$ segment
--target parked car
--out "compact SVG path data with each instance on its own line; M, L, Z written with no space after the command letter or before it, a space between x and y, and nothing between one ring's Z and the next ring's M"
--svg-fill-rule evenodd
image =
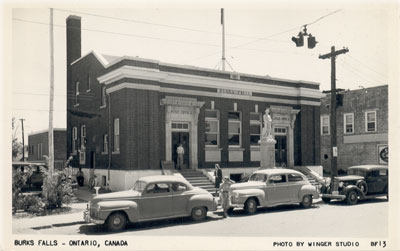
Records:
M352 205L357 204L358 200L362 200L385 196L388 198L388 166L382 165L360 165L358 166L353 166L348 168L347 175L335 177L331 183L321 188L322 197L323 201L329 203L331 199L346 200L347 204Z
M246 212L253 215L256 211L258 206L267 207L271 207L284 204L300 203L305 208L312 206L313 199L319 199L319 194L316 187L312 186L306 177L301 173L295 170L289 169L265 169L254 172L249 178L247 182L235 184L231 185L231 212L233 208L244 208Z
M24 173L26 173L31 172L31 173L26 181L26 183L22 188L22 192L40 191L43 184L44 174L43 170L48 168L47 167L46 163L40 162L31 162L17 161L13 161L12 164L13 168L13 172L19 170Z
M193 220L198 221L204 220L207 215L207 211L215 211L217 208L217 204L214 198L210 193L203 189L193 186L181 177L172 175L160 175L143 177L136 181L132 189L126 191L109 193L96 196L92 199L88 205L88 209L84 214L85 221L97 224L105 224L110 231L119 231L125 228L128 222L138 222L161 219L170 218L191 216Z

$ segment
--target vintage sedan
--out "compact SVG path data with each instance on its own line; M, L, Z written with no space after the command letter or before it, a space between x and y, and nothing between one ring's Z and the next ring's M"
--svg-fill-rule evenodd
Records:
M105 224L110 231L119 231L125 228L127 223L132 222L138 222L161 219L170 218L191 216L193 220L197 221L204 220L207 215L207 211L215 211L217 208L217 204L213 196L205 190L200 188L194 187L183 178L179 176L169 175L162 175L158 176L149 176L140 178L130 190L99 195L95 196L88 205L88 210L84 212L84 218L87 223Z
M384 165L360 165L358 166L352 166L347 169L347 175L334 177L332 184L324 185L321 189L323 202L329 203L331 199L346 200L348 205L353 205L357 204L358 200L363 200L386 196L388 200L388 166Z
M249 178L247 182L235 184L231 185L231 205L230 212L235 208L244 208L247 213L252 214L256 212L258 206L267 207L271 207L284 204L300 203L305 208L312 206L313 199L319 199L319 194L316 187L312 186L306 177L301 173L295 170L289 169L277 169L269 169L259 170L253 173Z

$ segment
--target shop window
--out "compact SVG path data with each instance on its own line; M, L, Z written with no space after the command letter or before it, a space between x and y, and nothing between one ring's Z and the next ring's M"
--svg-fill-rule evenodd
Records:
M117 119L114 119L114 145L113 152L118 153L120 150L120 127L119 118L115 118Z
M72 130L72 137L71 144L72 142L71 147L71 152L74 156L76 154L77 148L76 150L77 140L77 127L73 127Z
M365 112L365 124L366 132L375 132L377 130L376 127L376 111L369 111Z
M228 115L228 145L231 146L241 146L241 119L240 112L229 112Z
M79 94L80 96L79 89L79 84L81 83L77 82L76 81L75 88L75 106L78 106L79 104Z
M346 113L348 114L344 114L344 133L346 134L350 134L354 133L354 114L352 113Z
M102 86L101 91L101 102L100 107L106 107L106 87L104 86Z
M101 153L106 154L108 153L108 134L104 134L103 137L103 152Z
M219 146L219 111L217 110L205 110L205 145L208 146Z
M329 115L323 115L325 116L321 116L321 135L329 135L330 133L329 119Z
M262 128L261 119L261 113L250 113L250 144L253 145L259 145L259 143L261 132L261 126Z

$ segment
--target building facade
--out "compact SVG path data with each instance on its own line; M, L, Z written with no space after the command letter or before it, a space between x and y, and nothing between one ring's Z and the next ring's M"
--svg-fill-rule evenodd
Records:
M356 90L339 92L337 111L337 141L338 155L337 160L339 172L346 170L346 168L353 165L368 164L388 164L388 85ZM330 93L321 99L321 163L326 173L330 173L331 161L330 140L330 111L329 107L330 101Z
M49 156L48 139L48 130L42 130L44 131L35 132L28 135L28 161L33 162L45 162L46 160L45 156ZM66 144L67 146L66 135L66 129L58 128L53 128L54 146L54 155L55 167L62 167L64 162L67 160L67 151Z
M74 157L72 165L82 167L86 175L93 170L101 176L99 185L104 186L108 184L112 190L121 190L131 186L139 176L160 173L160 161L176 161L177 157L176 149L181 143L184 149L184 168L200 170L214 168L215 163L220 163L225 175L238 175L258 169L260 162L260 147L258 143L262 126L262 116L269 108L273 123L274 136L277 141L275 152L277 166L319 165L320 159L320 104L321 94L318 83L303 81L296 81L246 74L212 70L203 68L170 64L136 57L124 57L102 56L93 51L81 57L81 18L76 16L70 16L67 20L67 92L73 95L68 95L67 104L67 153Z

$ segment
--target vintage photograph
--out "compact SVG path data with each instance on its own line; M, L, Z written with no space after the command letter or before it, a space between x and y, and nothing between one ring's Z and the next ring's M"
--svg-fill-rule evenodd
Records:
M303 249L394 250L400 247L394 238L398 233L398 198L397 171L388 151L396 136L390 130L395 107L391 98L398 85L399 4L395 1L376 2L301 2L294 4L282 4L273 1L223 4L207 3L200 5L179 2L146 4L140 1L131 5L61 5L7 6L4 18L7 30L4 39L10 46L4 72L9 76L4 91L7 130L12 146L3 156L11 159L5 167L9 181L5 191L6 218L10 221L6 247L16 250L45 248L127 250L250 250Z

